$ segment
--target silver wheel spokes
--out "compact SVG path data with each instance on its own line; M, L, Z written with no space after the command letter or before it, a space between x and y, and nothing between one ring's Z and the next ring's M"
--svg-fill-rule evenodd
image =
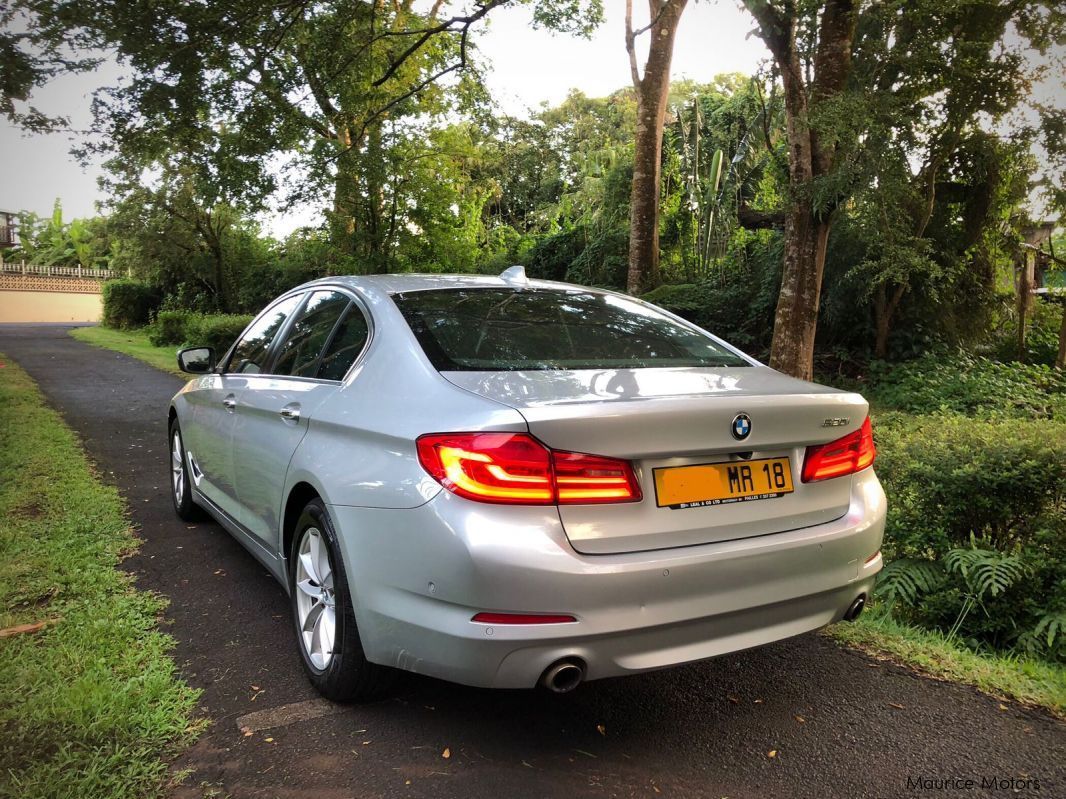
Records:
M296 567L297 610L302 645L313 665L319 669L325 669L332 659L336 630L336 619L334 583L327 546L318 528L311 527L305 530L299 546Z
M171 452L172 485L177 503L180 504L182 501L185 483L185 474L183 453L181 436L179 431L175 430L173 434Z

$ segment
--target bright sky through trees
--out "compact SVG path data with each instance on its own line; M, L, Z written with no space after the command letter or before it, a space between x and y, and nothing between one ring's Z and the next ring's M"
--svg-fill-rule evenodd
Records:
M518 114L541 103L556 104L574 87L591 96L602 96L629 85L628 63L623 38L624 3L619 0L605 2L606 20L590 40L533 29L529 7L502 8L495 11L479 35L479 48L492 65L487 72L488 88L505 113ZM69 154L71 133L26 136L0 120L0 156L4 164L5 179L0 184L0 208L49 214L56 196L62 199L66 219L94 215L94 203L103 197L95 185L100 169L83 170ZM760 40L746 38L753 24L748 14L729 0L696 3L688 10L677 41L671 74L705 81L722 72L751 73L765 56ZM86 75L65 76L35 93L35 103L45 112L69 116L76 131L90 123L90 93L100 86L112 83L122 74L114 65ZM269 231L279 235L317 219L313 207L302 213L264 220Z

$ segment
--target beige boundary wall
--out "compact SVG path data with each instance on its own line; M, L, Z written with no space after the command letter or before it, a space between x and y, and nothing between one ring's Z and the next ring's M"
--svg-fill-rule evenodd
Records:
M0 323L15 322L61 323L66 322L99 322L102 312L102 297L99 293L44 291L33 291L0 289Z

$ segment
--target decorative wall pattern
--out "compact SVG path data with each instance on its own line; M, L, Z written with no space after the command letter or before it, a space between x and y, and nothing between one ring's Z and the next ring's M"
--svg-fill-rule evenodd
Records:
M0 290L17 291L102 294L102 282L96 279L61 276L24 275L0 272Z

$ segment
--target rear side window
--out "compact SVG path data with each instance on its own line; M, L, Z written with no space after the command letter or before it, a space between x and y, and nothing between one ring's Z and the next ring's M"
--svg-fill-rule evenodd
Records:
M262 372L265 367L271 343L288 318L295 310L303 295L295 295L277 303L260 316L242 336L236 345L228 363L227 372L234 373L257 374Z
M369 324L360 309L353 302L335 332L322 358L318 374L319 379L342 380L366 344L369 337Z
M319 364L319 358L333 331L350 301L345 294L335 291L315 291L310 296L306 304L289 329L285 339L278 348L278 354L271 372L277 375L301 377L314 377Z
M465 288L407 292L392 296L432 364L441 371L574 370L578 369L678 367L746 367L749 363L707 336L643 304L614 295L578 290L488 288Z

